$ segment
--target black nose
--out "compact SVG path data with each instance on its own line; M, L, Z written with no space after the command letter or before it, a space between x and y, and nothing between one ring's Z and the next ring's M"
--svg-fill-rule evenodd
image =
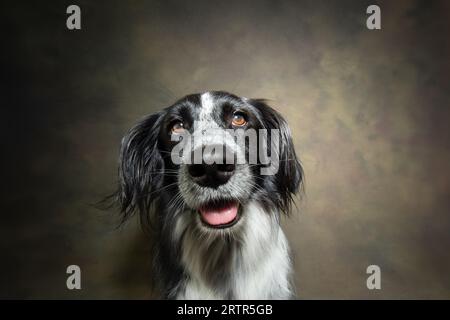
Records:
M188 171L194 181L199 185L207 187L216 188L226 183L231 177L234 174L235 166L234 164L210 164L212 165L204 164L194 164L188 166Z
M205 187L217 188L221 185L227 183L234 173L235 169L235 164L226 164L226 160L224 156L220 161L213 155L206 155L204 154L202 158L203 160L209 158L207 162L213 164L208 164L203 161L201 164L194 164L188 165L188 171L193 180L198 184Z

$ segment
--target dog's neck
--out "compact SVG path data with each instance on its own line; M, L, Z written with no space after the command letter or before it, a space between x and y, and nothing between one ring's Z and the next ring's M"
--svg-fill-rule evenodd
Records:
M277 214L267 212L255 203L249 203L244 209L238 228L231 237L224 232L223 236L204 234L192 223L186 225L185 231L180 239L181 243L180 251L182 267L185 271L185 278L179 283L176 298L181 299L287 299L293 297L292 288L290 282L291 264L287 240L278 222Z

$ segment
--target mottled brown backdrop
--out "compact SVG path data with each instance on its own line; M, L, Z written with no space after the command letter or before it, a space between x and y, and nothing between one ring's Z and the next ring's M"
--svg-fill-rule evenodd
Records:
M299 298L450 298L450 110L449 61L450 2L443 1L127 1L75 1L82 9L82 31L68 31L65 26L67 1L41 2L2 2L2 13L8 35L2 39L3 87L1 126L3 166L0 235L0 298L151 298L149 241L135 221L116 231L114 212L101 212L91 205L115 189L118 142L137 119L171 104L185 94L210 90L227 90L242 96L267 98L288 120L306 173L305 194L292 218L283 222L295 256L295 278ZM377 3L382 9L382 30L372 32L366 28L366 7ZM370 292L366 287L366 267L372 264L380 265L382 273L382 290ZM82 268L82 291L66 290L66 266L76 264Z

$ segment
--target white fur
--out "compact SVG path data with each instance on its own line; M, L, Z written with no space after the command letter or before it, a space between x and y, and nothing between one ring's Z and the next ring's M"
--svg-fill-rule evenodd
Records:
M266 212L256 203L249 203L244 210L241 220L233 228L245 228L238 234L243 234L241 249L234 252L230 259L233 260L228 271L230 277L225 287L221 285L215 287L209 283L205 277L203 264L205 258L199 248L203 248L208 245L208 238L196 237L195 233L189 234L182 239L182 262L189 276L184 285L184 290L180 290L177 299L227 299L230 295L234 299L289 299L292 295L289 278L291 271L291 262L289 256L289 247L285 236L273 213Z
M200 114L200 121L205 120L206 122L208 118L209 118L213 111L214 107L214 99L212 95L208 92L206 92L201 95L201 106L202 108Z

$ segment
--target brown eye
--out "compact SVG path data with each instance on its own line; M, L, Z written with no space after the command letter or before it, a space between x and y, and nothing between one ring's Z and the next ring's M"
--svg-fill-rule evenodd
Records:
M173 133L178 134L184 131L185 130L183 122L179 121L175 122L174 122L172 126L171 131Z
M247 123L246 119L244 114L239 112L235 112L237 113L234 113L232 123L233 126L238 126L238 127L246 125Z

